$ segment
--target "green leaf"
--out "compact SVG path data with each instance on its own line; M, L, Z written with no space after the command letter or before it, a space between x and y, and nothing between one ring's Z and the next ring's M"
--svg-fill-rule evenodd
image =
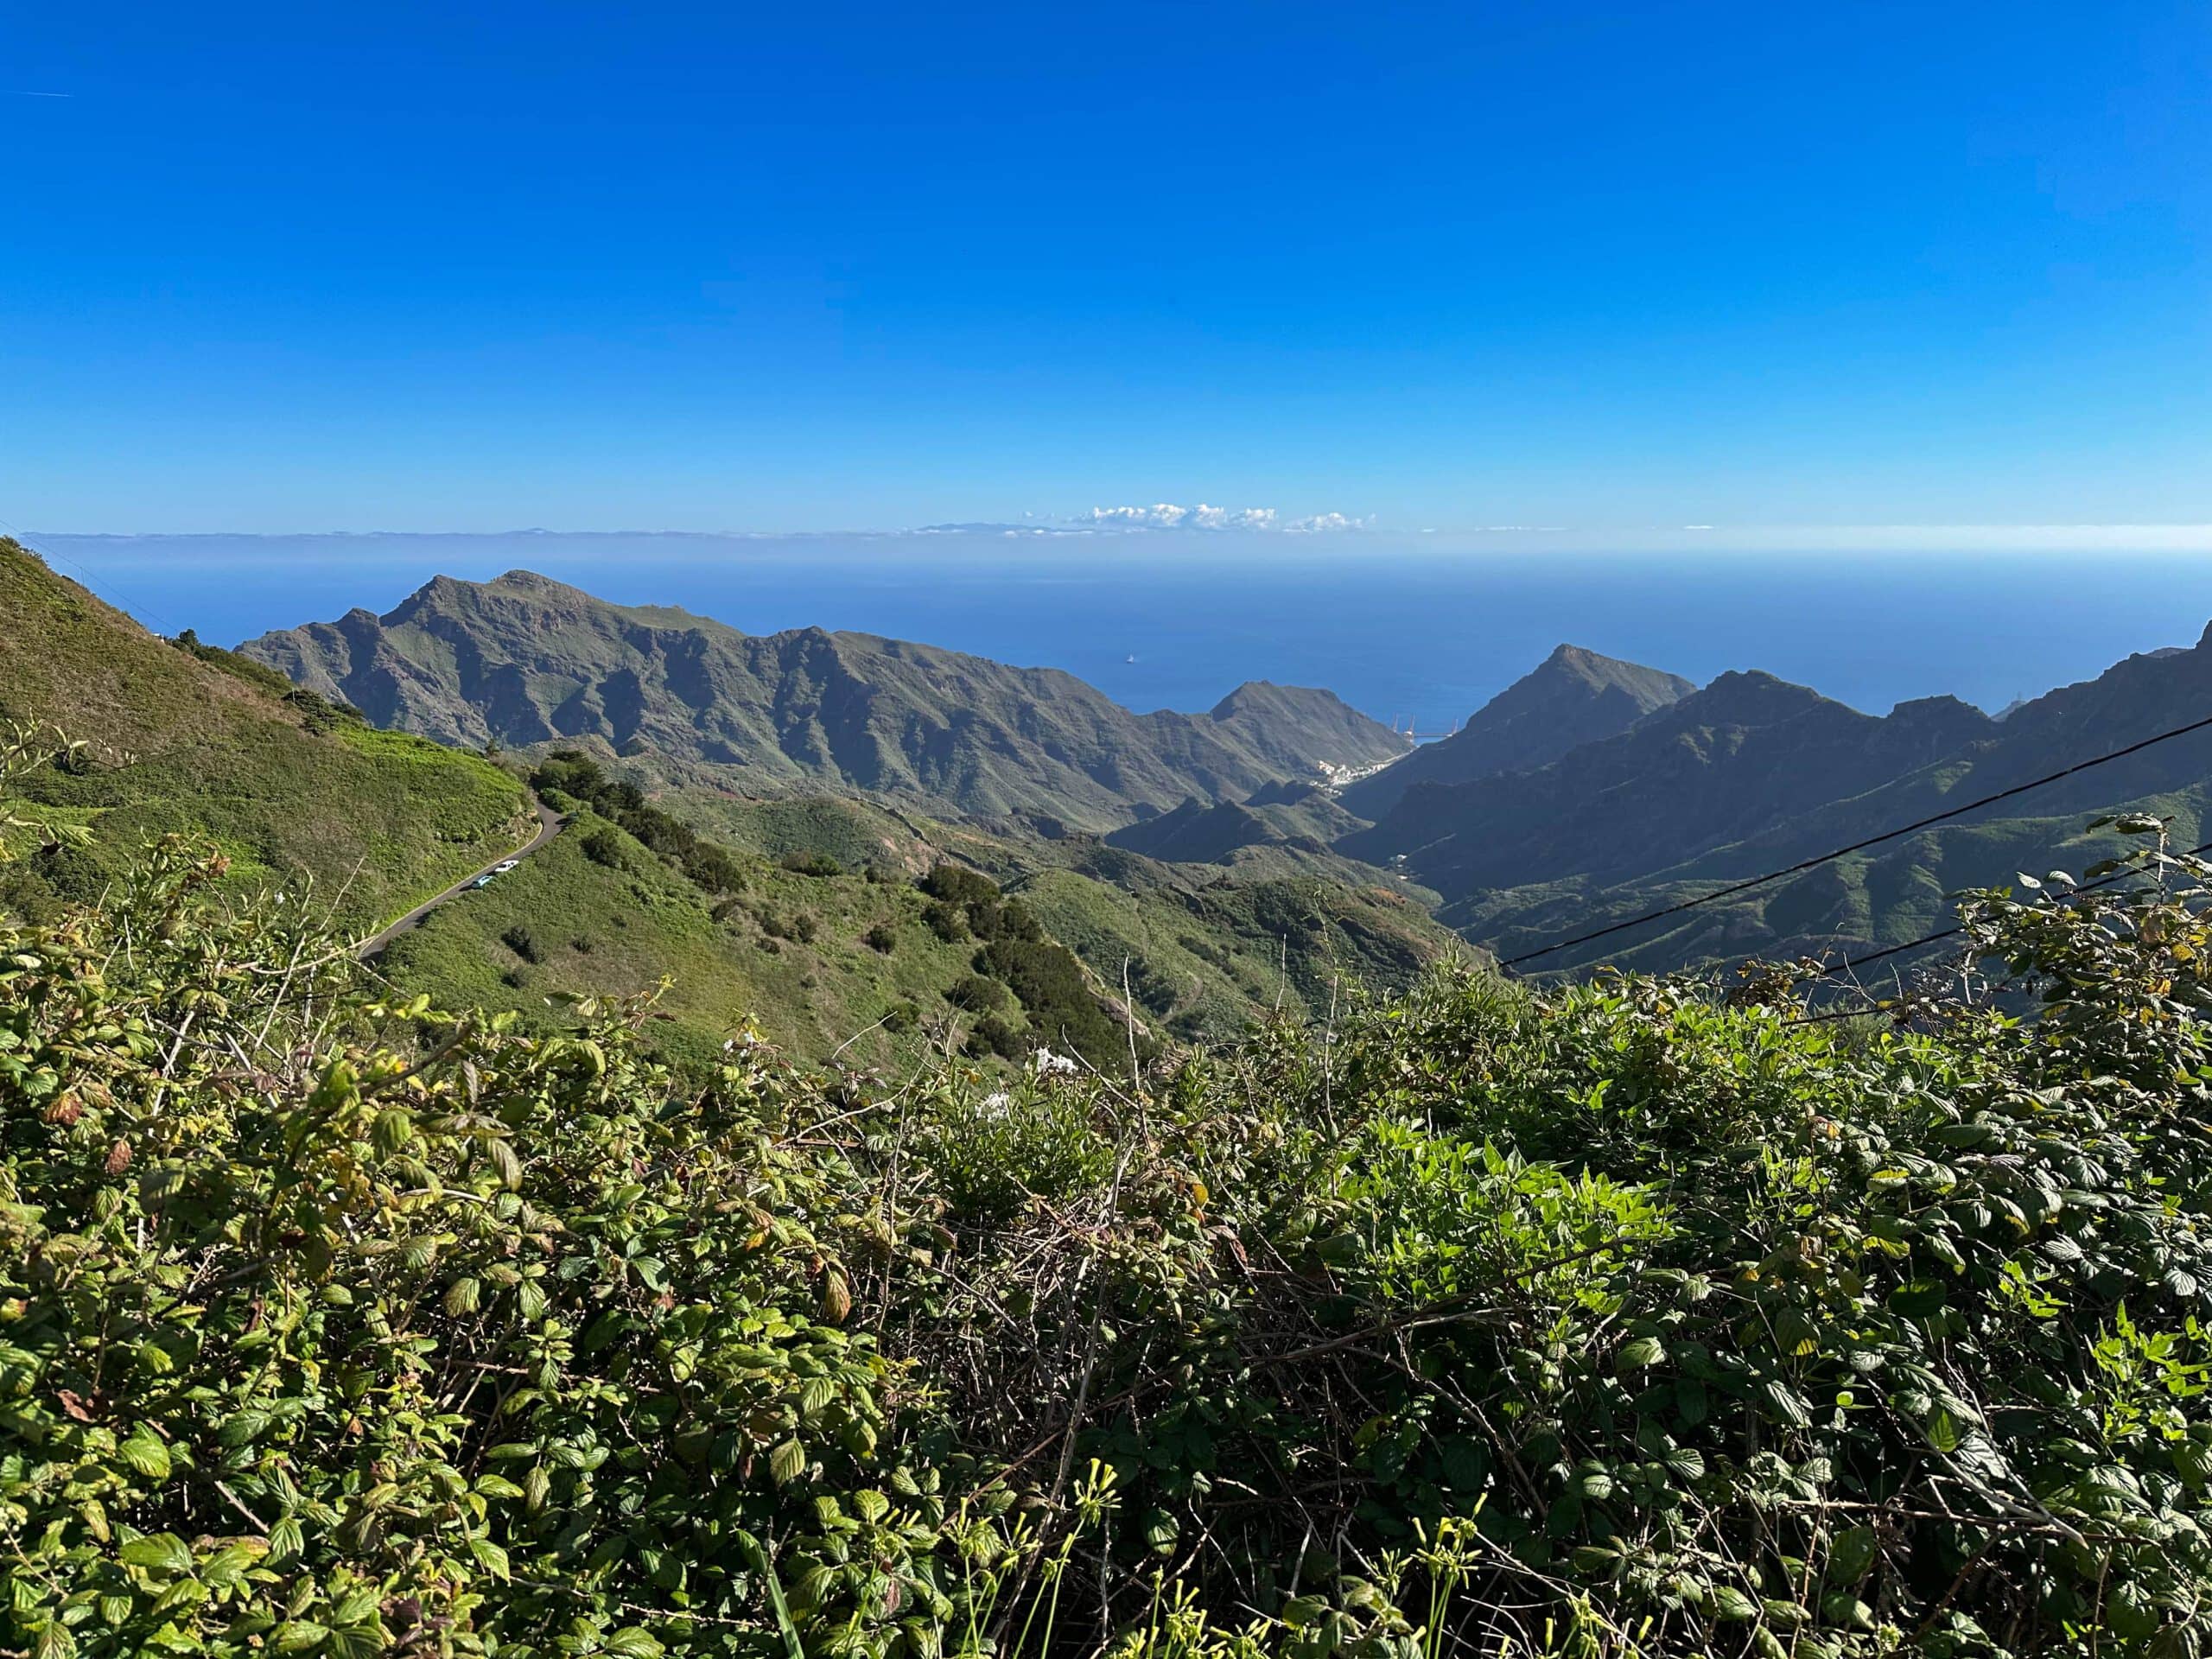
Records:
M218 1442L227 1448L235 1448L257 1440L267 1431L271 1421L269 1414L264 1411L249 1409L236 1413L224 1421L218 1433Z
M1911 1319L1925 1318L1940 1311L1945 1304L1948 1294L1942 1281L1930 1279L1919 1279L1898 1287L1891 1292L1887 1300L1889 1307L1902 1317Z
M270 1529L268 1561L271 1566L281 1565L298 1556L302 1552L304 1542L302 1524L296 1516L288 1515L279 1519Z
M181 1538L170 1532L144 1535L124 1544L118 1554L125 1564L176 1575L190 1573L194 1564L193 1552Z
M1615 1362L1616 1370L1623 1372L1647 1369L1662 1362L1667 1357L1663 1343L1656 1336L1643 1336L1624 1343L1617 1352Z
M787 1439L777 1446L771 1453L770 1471L772 1478L779 1484L787 1484L799 1477L805 1468L806 1459L803 1446L795 1439Z
M499 1580L505 1581L510 1578L509 1559L506 1551L488 1539L472 1536L468 1541L468 1548L478 1563Z
M1805 1402L1782 1378L1769 1378L1762 1387L1761 1393L1772 1415L1782 1421L1795 1427L1808 1427L1814 1420Z
M384 1109L377 1116L372 1131L372 1141L379 1153L388 1157L402 1149L413 1136L413 1121L410 1114L404 1108L391 1107Z
M1694 1377L1677 1377L1675 1387L1676 1409L1686 1426L1695 1427L1703 1422L1708 1414L1709 1403L1706 1383Z
M1849 1526L1837 1533L1829 1547L1827 1573L1830 1582L1845 1586L1857 1584L1871 1568L1878 1549L1878 1535L1872 1526Z
M141 1422L118 1448L119 1455L140 1475L154 1481L165 1480L171 1471L171 1458L167 1446L153 1431L149 1425Z
M1740 1621L1756 1617L1759 1610L1758 1604L1742 1592L1731 1586L1716 1585L1712 1587L1715 1617L1721 1621Z
M1924 1424L1924 1431L1930 1445L1938 1452L1948 1454L1957 1450L1963 1439L1963 1431L1957 1420L1947 1408L1938 1404L1930 1413Z

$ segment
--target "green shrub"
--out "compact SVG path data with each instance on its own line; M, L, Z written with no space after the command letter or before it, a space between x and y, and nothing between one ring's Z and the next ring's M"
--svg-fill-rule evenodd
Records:
M937 865L916 883L918 888L929 897L960 907L996 902L1001 889L987 877L963 866L946 862Z
M995 1056L1008 1058L1020 1058L1028 1052L1029 1046L1024 1033L997 1012L983 1014L975 1024L963 1046L963 1051L970 1056L980 1058Z
M831 878L845 874L844 867L834 857L824 852L793 850L785 853L779 861L780 868L787 871L817 878Z
M998 981L984 976L970 974L954 982L944 993L946 1000L957 1007L975 1013L990 1013L1005 1009L1011 999L1007 988Z
M988 946L984 956L992 974L1010 987L1021 1001L1030 1025L1046 1042L1079 1054L1100 1069L1127 1070L1129 1040L1126 1029L1100 1007L1078 960L1065 946L1003 934Z
M606 868L617 870L625 867L624 850L621 837L612 829L602 827L590 830L582 839L580 848L587 858Z
M691 828L648 803L635 785L607 779L597 763L578 750L555 751L531 772L531 785L542 795L580 801L618 824L635 840L673 866L703 893L710 896L744 891L748 880L741 862L728 850L698 836ZM598 861L613 864L613 859L599 856Z
M1004 1225L1034 1199L1063 1202L1104 1180L1111 1173L1116 1153L1111 1141L1092 1121L1092 1103L1077 1090L1020 1087L976 1096L963 1091L943 1103L920 1139L932 1179L947 1201L949 1216L961 1225Z

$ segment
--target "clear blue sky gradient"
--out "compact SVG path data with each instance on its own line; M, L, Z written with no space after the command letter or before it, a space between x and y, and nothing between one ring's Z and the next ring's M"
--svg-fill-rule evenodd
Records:
M2212 6L2192 4L1567 4L617 7L550 4L15 8L0 32L0 208L10 230L0 266L0 516L46 531L890 527L1166 499L1376 515L1382 525L2212 522Z

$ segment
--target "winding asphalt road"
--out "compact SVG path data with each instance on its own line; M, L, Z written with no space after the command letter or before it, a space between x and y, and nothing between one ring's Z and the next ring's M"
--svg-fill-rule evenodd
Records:
M354 955L365 962L383 951L397 937L416 927L432 912L472 888L475 881L508 860L526 858L549 843L561 831L562 821L558 814L534 797L532 802L540 826L533 838L522 849L501 855L412 910L356 946Z

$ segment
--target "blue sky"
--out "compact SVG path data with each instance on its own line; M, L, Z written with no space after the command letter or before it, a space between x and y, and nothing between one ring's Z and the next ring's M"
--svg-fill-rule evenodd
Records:
M43 531L889 528L1173 501L1363 517L1392 531L1554 523L1632 539L1656 526L2212 523L2212 7L2124 3L1798 6L1695 4L245 7L17 7L0 31L0 210L13 230L0 264L0 519Z

